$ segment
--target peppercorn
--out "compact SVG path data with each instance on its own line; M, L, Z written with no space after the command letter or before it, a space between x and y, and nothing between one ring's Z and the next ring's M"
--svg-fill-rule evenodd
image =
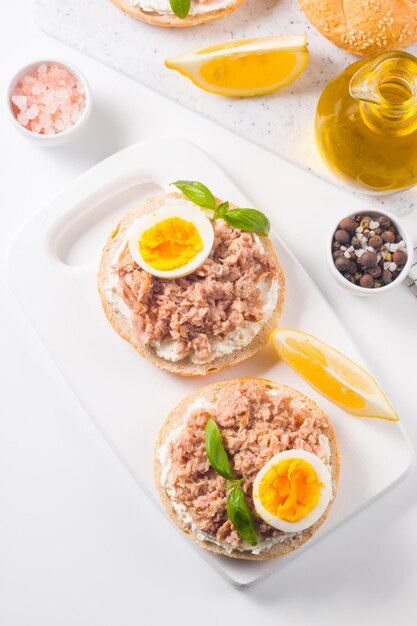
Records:
M375 235L370 238L368 242L369 246L371 246L375 250L379 250L381 247L383 243L383 241L381 237L377 235Z
M374 267L372 267L368 268L368 275L369 273L372 277L373 278L378 278L382 273L382 268L378 265L374 265Z
M349 233L345 230L337 230L335 233L334 238L335 240L344 245L350 242L350 237Z
M332 248L333 250L337 250L340 249L341 245L339 242L335 241L333 241L332 244Z
M387 269L383 271L382 278L384 284L388 284L392 282L393 278L392 273Z
M364 288L372 288L374 285L374 281L373 277L369 274L363 274L360 279L360 286Z
M376 252L368 251L363 254L362 255L359 260L359 264L363 266L365 268L369 268L375 266L377 263L377 256Z
M355 235L356 236L352 237L351 244L352 246L353 244L354 248L359 248L361 247L361 243L358 237Z
M386 229L390 227L391 226L391 222L389 218L385 216L381 215L382 216L377 217L376 221L378 221L381 227Z
M383 255L383 257L384 261L389 262L393 261L392 260L392 256L391 253L387 252Z
M349 217L342 219L340 223L339 224L339 228L348 232L348 233L352 233L355 232L356 226L355 222Z
M346 278L349 282L353 283L355 282L354 278L351 273L345 272L347 273L343 273L344 278Z
M394 233L392 231L388 230L384 231L381 236L384 242L389 243L394 243L396 238Z
M358 270L356 262L350 261L348 268L348 272L353 275L357 273Z
M344 252L340 250L334 250L332 254L334 260L341 256L344 256Z
M393 253L393 262L397 264L397 266L404 265L407 261L408 257L407 253L403 250L400 249Z
M379 280L375 280L374 283L374 288L378 288L382 287L382 282Z
M350 260L344 256L339 256L335 261L335 265L337 269L341 272L347 271L349 267L350 263Z

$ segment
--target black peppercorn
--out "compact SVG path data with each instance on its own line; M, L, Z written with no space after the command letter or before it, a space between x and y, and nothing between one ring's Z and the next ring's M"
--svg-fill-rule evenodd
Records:
M372 288L374 285L374 281L373 277L369 274L363 274L360 279L360 286L366 288Z
M377 255L375 252L367 251L359 258L359 264L363 266L365 268L370 268L376 265L377 263Z
M334 236L335 240L344 245L348 244L350 240L350 236L348 232L345 230L337 230Z
M393 262L398 266L404 265L407 261L408 257L407 253L403 250L397 250L393 255Z
M374 265L376 266L367 269L367 271L373 278L377 278L381 275L382 271L382 268L378 265Z
M394 243L396 238L394 233L392 231L388 230L386 231L384 231L381 236L384 242L389 243Z
M378 221L381 227L386 229L390 227L391 226L391 222L389 218L381 215L377 217L376 221Z
M369 246L371 246L375 250L379 250L381 247L383 243L382 237L378 236L379 235L375 235L371 237L370 238L368 242Z
M347 217L340 221L339 228L348 232L351 233L355 232L356 228L356 225L352 218Z
M384 270L382 275L382 279L384 283L384 284L388 284L392 282L393 278L392 273L387 269L388 270Z
M335 265L337 269L341 272L349 271L348 270L349 266L351 262L350 261L349 259L344 256L339 256L335 261Z

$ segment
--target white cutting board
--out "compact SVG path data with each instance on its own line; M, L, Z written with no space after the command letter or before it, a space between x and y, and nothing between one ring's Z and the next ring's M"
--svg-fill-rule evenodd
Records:
M184 541L184 551L194 546L206 560L237 585L245 586L282 567L400 479L410 466L412 452L401 426L396 423L355 418L322 398L283 363L279 363L270 345L244 363L211 377L192 379L174 376L151 365L113 331L103 313L96 287L96 274L102 246L123 213L149 195L166 190L170 181L181 179L202 180L220 197L248 207L252 204L209 158L193 144L182 139L170 138L139 143L113 155L80 177L45 209L30 221L12 245L9 258L10 283L23 308L81 403L114 450L148 496L162 509L153 483L152 468L154 439L166 414L181 398L206 383L247 375L269 378L297 387L317 400L329 415L335 427L341 448L342 471L338 496L326 522L306 546L283 558L262 562L244 562L211 555L179 533L178 541ZM305 271L279 238L274 235L275 244L287 278L287 296L281 324L312 332L360 362L360 357L336 316ZM331 203L345 208L351 201L350 197L336 189L323 189L323 194L312 193L317 181L304 172L277 159L277 175L282 174L281 199L299 211L308 203L313 212L316 204ZM163 545L164 537L158 537L158 544Z
M108 0L34 0L34 16L39 27L47 33L197 112L259 145L324 178L340 184L329 172L322 162L316 149L313 130L314 113L319 95L329 79L357 58L329 43L308 21L295 0L248 0L243 6L223 19L194 28L169 29L154 27L126 16ZM231 99L217 96L198 89L191 81L164 67L164 59L186 51L234 39L286 34L289 33L306 33L309 41L310 58L306 71L296 82L275 94L247 99ZM409 191L389 197L389 208L398 214L409 213L415 207L415 192ZM372 197L367 204L381 205L382 200ZM408 49L417 55L417 45ZM137 108L140 115L140 101Z

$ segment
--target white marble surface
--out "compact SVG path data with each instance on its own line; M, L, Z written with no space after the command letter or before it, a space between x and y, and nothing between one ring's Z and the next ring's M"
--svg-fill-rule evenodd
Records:
M314 112L319 95L330 78L356 59L352 56L337 48L318 33L308 22L295 0L248 0L246 4L222 20L191 29L163 29L150 26L124 15L108 0L34 0L34 14L38 25L47 33L107 64L115 69L215 121L253 142L322 177L336 182L321 161L314 142L313 129ZM228 99L199 90L191 81L164 67L164 59L189 50L233 39L275 35L288 33L306 33L308 37L310 57L307 69L297 81L283 90L267 96L249 99ZM398 214L406 214L414 208L417 198L417 192L413 190L379 199L372 197L370 203L388 208ZM416 45L410 51L417 51Z

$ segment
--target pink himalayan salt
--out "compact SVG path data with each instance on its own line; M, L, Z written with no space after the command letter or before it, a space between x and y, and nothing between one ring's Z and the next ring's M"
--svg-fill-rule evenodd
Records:
M18 122L30 131L40 134L54 134L62 132L76 124L80 118L85 107L86 100L84 87L74 75L67 69L55 63L40 65L22 78L15 87L11 96L12 108Z

